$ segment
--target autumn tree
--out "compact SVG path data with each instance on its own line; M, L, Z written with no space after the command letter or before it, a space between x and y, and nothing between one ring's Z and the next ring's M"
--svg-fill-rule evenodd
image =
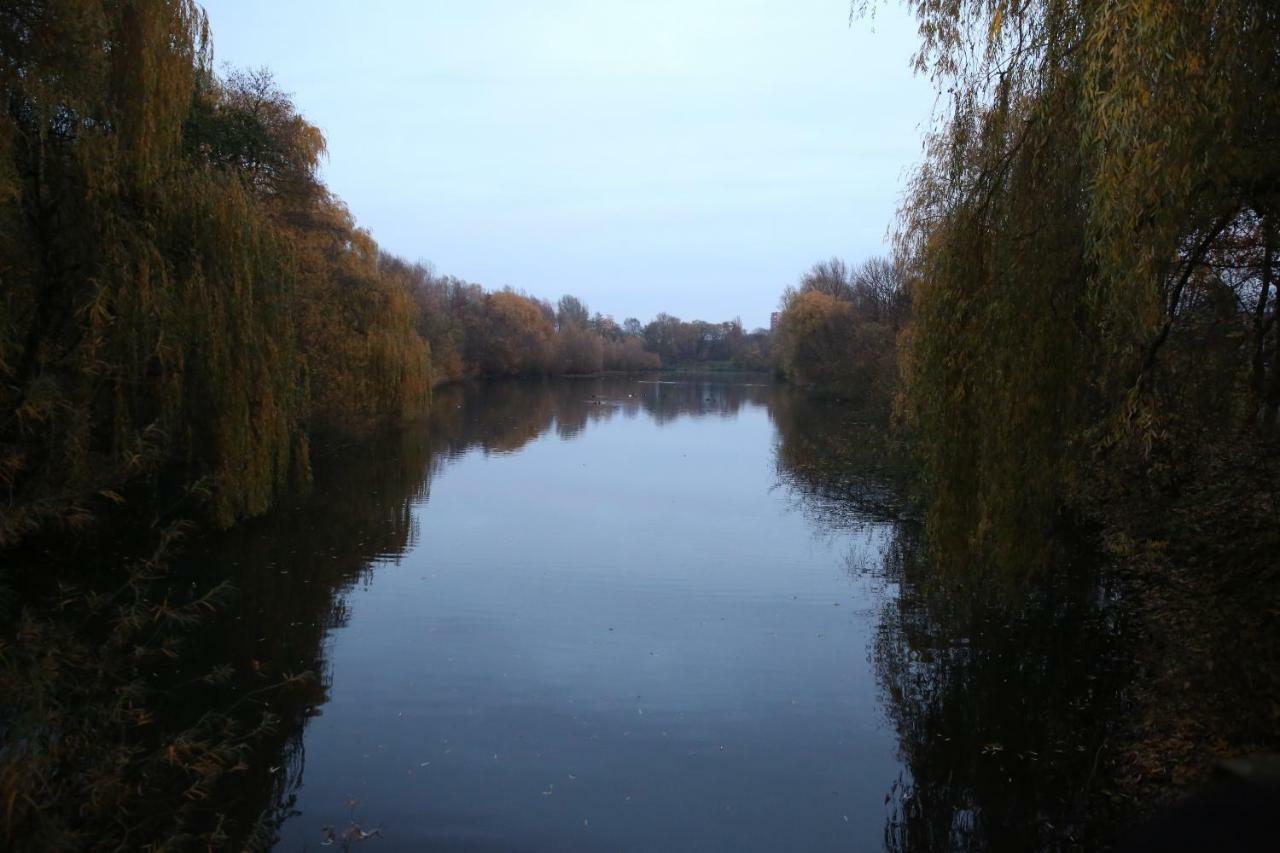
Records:
M185 155L183 128L200 83L210 75L204 15L190 2L120 4L84 1L10 6L0 16L0 84L7 108L0 116L0 264L6 298L0 311L0 476L10 496L0 543L44 518L82 519L95 493L112 495L182 448L187 479L212 478L220 517L262 511L286 483L307 469L305 442L299 438L306 409L289 309L293 280L285 234L257 207L252 190L235 175L207 168Z
M623 338L624 332L612 316L606 315L596 312L587 325L593 332L604 340L616 342Z
M394 256L383 254L380 262L391 274L403 280L416 308L416 327L420 336L427 341L431 350L433 383L456 381L472 374L479 368L468 359L468 339L481 325L486 294L482 286L450 276L437 276L425 263L410 264Z
M568 325L561 328L556 337L553 368L557 373L568 374L586 374L597 373L603 369L605 341L592 330L579 325Z
M887 323L896 331L902 328L908 321L911 307L911 290L901 264L889 257L871 257L859 264L850 276L847 299L854 304L860 315L875 321Z
M318 181L317 168L325 149L323 136L298 113L290 98L276 86L268 70L211 79L197 98L186 128L192 148L219 168L232 170L289 234L297 263L298 334L311 394L309 414L317 427L359 433L383 421L403 419L424 410L431 382L429 348L415 328L416 315L410 293L412 277L380 262L381 254L371 235L358 228L348 210Z
M885 416L897 385L897 339L910 311L910 295L894 262L872 257L853 270L840 258L816 264L783 294L771 356L779 372L789 380L817 392L857 401L859 405Z
M375 249L318 181L316 169L325 142L262 71L220 78L212 72L205 15L189 0L146 0L125 4L88 0L61 0L0 8L0 86L7 107L0 117L0 269L5 295L0 311L0 477L11 502L0 525L0 545L51 519L78 524L98 502L123 500L122 491L144 480L156 496L200 482L218 523L264 512L289 485L308 479L309 431L314 418L362 423L406 411L425 397L426 354L396 285L378 278ZM324 398L340 387L352 396Z
M1274 439L1280 388L1274 225L1280 193L1280 159L1274 154L1280 119L1280 11L1272 2L1237 0L1212 4L949 0L939 3L910 2L924 40L916 61L947 93L948 110L928 139L928 156L913 180L899 242L916 305L905 363L909 414L933 499L933 539L957 550L969 545L1005 554L1007 564L1029 566L1059 508L1093 489L1092 461L1103 453L1111 470L1133 459L1137 482L1148 482L1151 466L1185 480L1207 455L1185 452L1211 433L1238 447Z
M780 319L776 336L776 356L780 370L791 382L823 394L838 396L883 410L887 407L894 375L895 355L892 332L877 322L861 318L852 302L818 291L795 293L788 301Z
M490 294L486 297L480 325L468 342L473 359L484 374L501 376L546 373L552 365L555 329L537 302L510 290L505 290Z
M618 340L605 340L602 356L603 367L608 370L632 372L662 369L662 362L658 355L645 349L641 338L629 336Z

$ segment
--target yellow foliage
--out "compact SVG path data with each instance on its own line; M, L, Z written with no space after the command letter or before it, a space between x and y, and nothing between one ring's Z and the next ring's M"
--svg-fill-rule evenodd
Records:
M62 0L34 6L21 23L26 36L0 30L0 43L12 51L0 66L0 89L10 107L0 117L0 360L0 458L18 461L3 471L11 502L0 527L1 545L46 520L83 518L82 496L115 501L143 476L162 492L198 483L212 495L211 516L220 524L263 512L289 487L309 478L309 430L315 425L355 430L420 412L430 390L429 350L415 329L416 311L405 287L379 270L377 246L326 193L314 175L324 138L261 73L217 80L209 70L204 14L189 0L146 0L123 4L94 0ZM0 16L0 28L17 25L12 17Z
M797 384L823 394L841 397L874 408L887 408L896 374L894 333L888 325L862 316L850 301L817 290L811 290L792 295L778 321L774 351L779 367L786 377Z
M1280 403L1280 324L1276 320L1273 220L1280 205L1280 160L1274 152L1280 101L1280 21L1272 3L1250 0L1215 3L1024 3L948 0L914 5L924 42L919 61L950 94L951 112L927 139L928 153L905 204L898 246L915 282L915 311L904 364L905 403L934 503L930 537L963 560L974 545L1012 566L1035 564L1058 509L1078 495L1094 457L1123 445L1136 456L1148 455L1165 440L1170 419L1191 400L1204 432L1250 421L1273 422Z
M500 291L489 295L485 302L483 327L476 332L474 344L482 371L492 375L514 375L547 373L552 365L555 330L546 314L539 305L529 298L510 291Z

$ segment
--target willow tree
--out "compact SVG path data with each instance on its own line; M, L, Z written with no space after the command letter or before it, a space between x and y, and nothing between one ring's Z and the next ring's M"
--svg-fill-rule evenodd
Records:
M233 175L255 200L260 210L285 234L295 275L293 315L306 374L311 425L320 429L359 433L378 423L422 413L430 392L429 348L414 326L418 317L410 290L416 285L407 266L386 263L371 235L358 228L346 207L331 195L318 176L318 167L327 147L322 132L300 115L290 97L278 87L269 71L263 69L204 79L187 121L187 145L192 155L220 173Z
M1274 432L1280 384L1274 241L1280 173L1275 144L1280 128L1280 7L1262 0L1227 0L1209 4L1064 0L908 0L923 41L915 62L935 80L947 108L927 142L927 155L904 206L899 246L915 286L915 313L905 359L906 400L934 501L932 534L944 548L991 547L1013 563L1034 553L1062 500L1080 489L1090 458L1119 446L1141 456L1163 441L1187 389L1203 389L1206 409L1195 414L1200 425L1249 423Z
M120 501L125 487L150 477L149 488L133 491L171 504L172 492L196 482L207 486L213 518L222 524L265 511L291 482L308 478L308 436L316 424L355 428L420 411L429 390L429 350L417 330L409 283L380 264L380 252L317 178L325 139L262 72L213 74L206 19L191 0L41 0L0 6L0 245L0 479L8 505L0 523L0 545L48 519L82 520L96 501Z
M378 424L397 421L424 413L430 394L430 347L415 331L416 309L409 291L393 273L379 266L379 249L368 233L356 227L345 207L331 200L322 211L328 225L297 233L300 272L299 331L308 371L313 424L321 429L360 434Z
M82 517L94 492L117 500L117 488L180 453L181 481L205 479L213 485L216 515L224 520L262 510L293 475L306 472L306 453L297 428L304 408L288 303L292 280L288 252L278 228L261 214L241 181L189 158L183 130L201 79L210 75L207 27L200 8L186 0L116 3L103 0L54 0L6 6L0 13L0 81L6 108L0 119L0 269L5 295L0 323L0 460L11 506L0 539L8 539L45 516Z

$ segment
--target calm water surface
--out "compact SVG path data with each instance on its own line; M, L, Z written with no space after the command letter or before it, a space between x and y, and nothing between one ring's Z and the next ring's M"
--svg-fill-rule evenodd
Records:
M845 850L1070 847L1095 752L1105 734L1098 705L1113 628L1100 589L1051 590L995 613L977 605L955 613L913 578L914 531L896 518L897 496L878 441L849 415L755 377L501 383L440 391L431 421L320 463L315 495L298 505L200 546L190 570L232 571L243 594L209 645L208 655L268 673L315 671L313 687L274 699L284 720L279 736L255 765L234 808L273 815L279 851L320 849L324 826L381 829L369 850Z

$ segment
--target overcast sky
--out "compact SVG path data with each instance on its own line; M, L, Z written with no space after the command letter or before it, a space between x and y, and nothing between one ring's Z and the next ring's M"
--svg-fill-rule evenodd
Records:
M714 321L740 316L749 327L766 324L782 289L814 262L836 253L854 262L882 251L909 167L919 160L920 134L935 101L927 81L913 76L908 65L916 40L914 25L896 5L880 10L874 22L848 20L849 0L206 0L218 63L268 68L329 142L326 182L385 249L493 288L509 285L550 300L571 292L602 313L647 320L660 311Z

